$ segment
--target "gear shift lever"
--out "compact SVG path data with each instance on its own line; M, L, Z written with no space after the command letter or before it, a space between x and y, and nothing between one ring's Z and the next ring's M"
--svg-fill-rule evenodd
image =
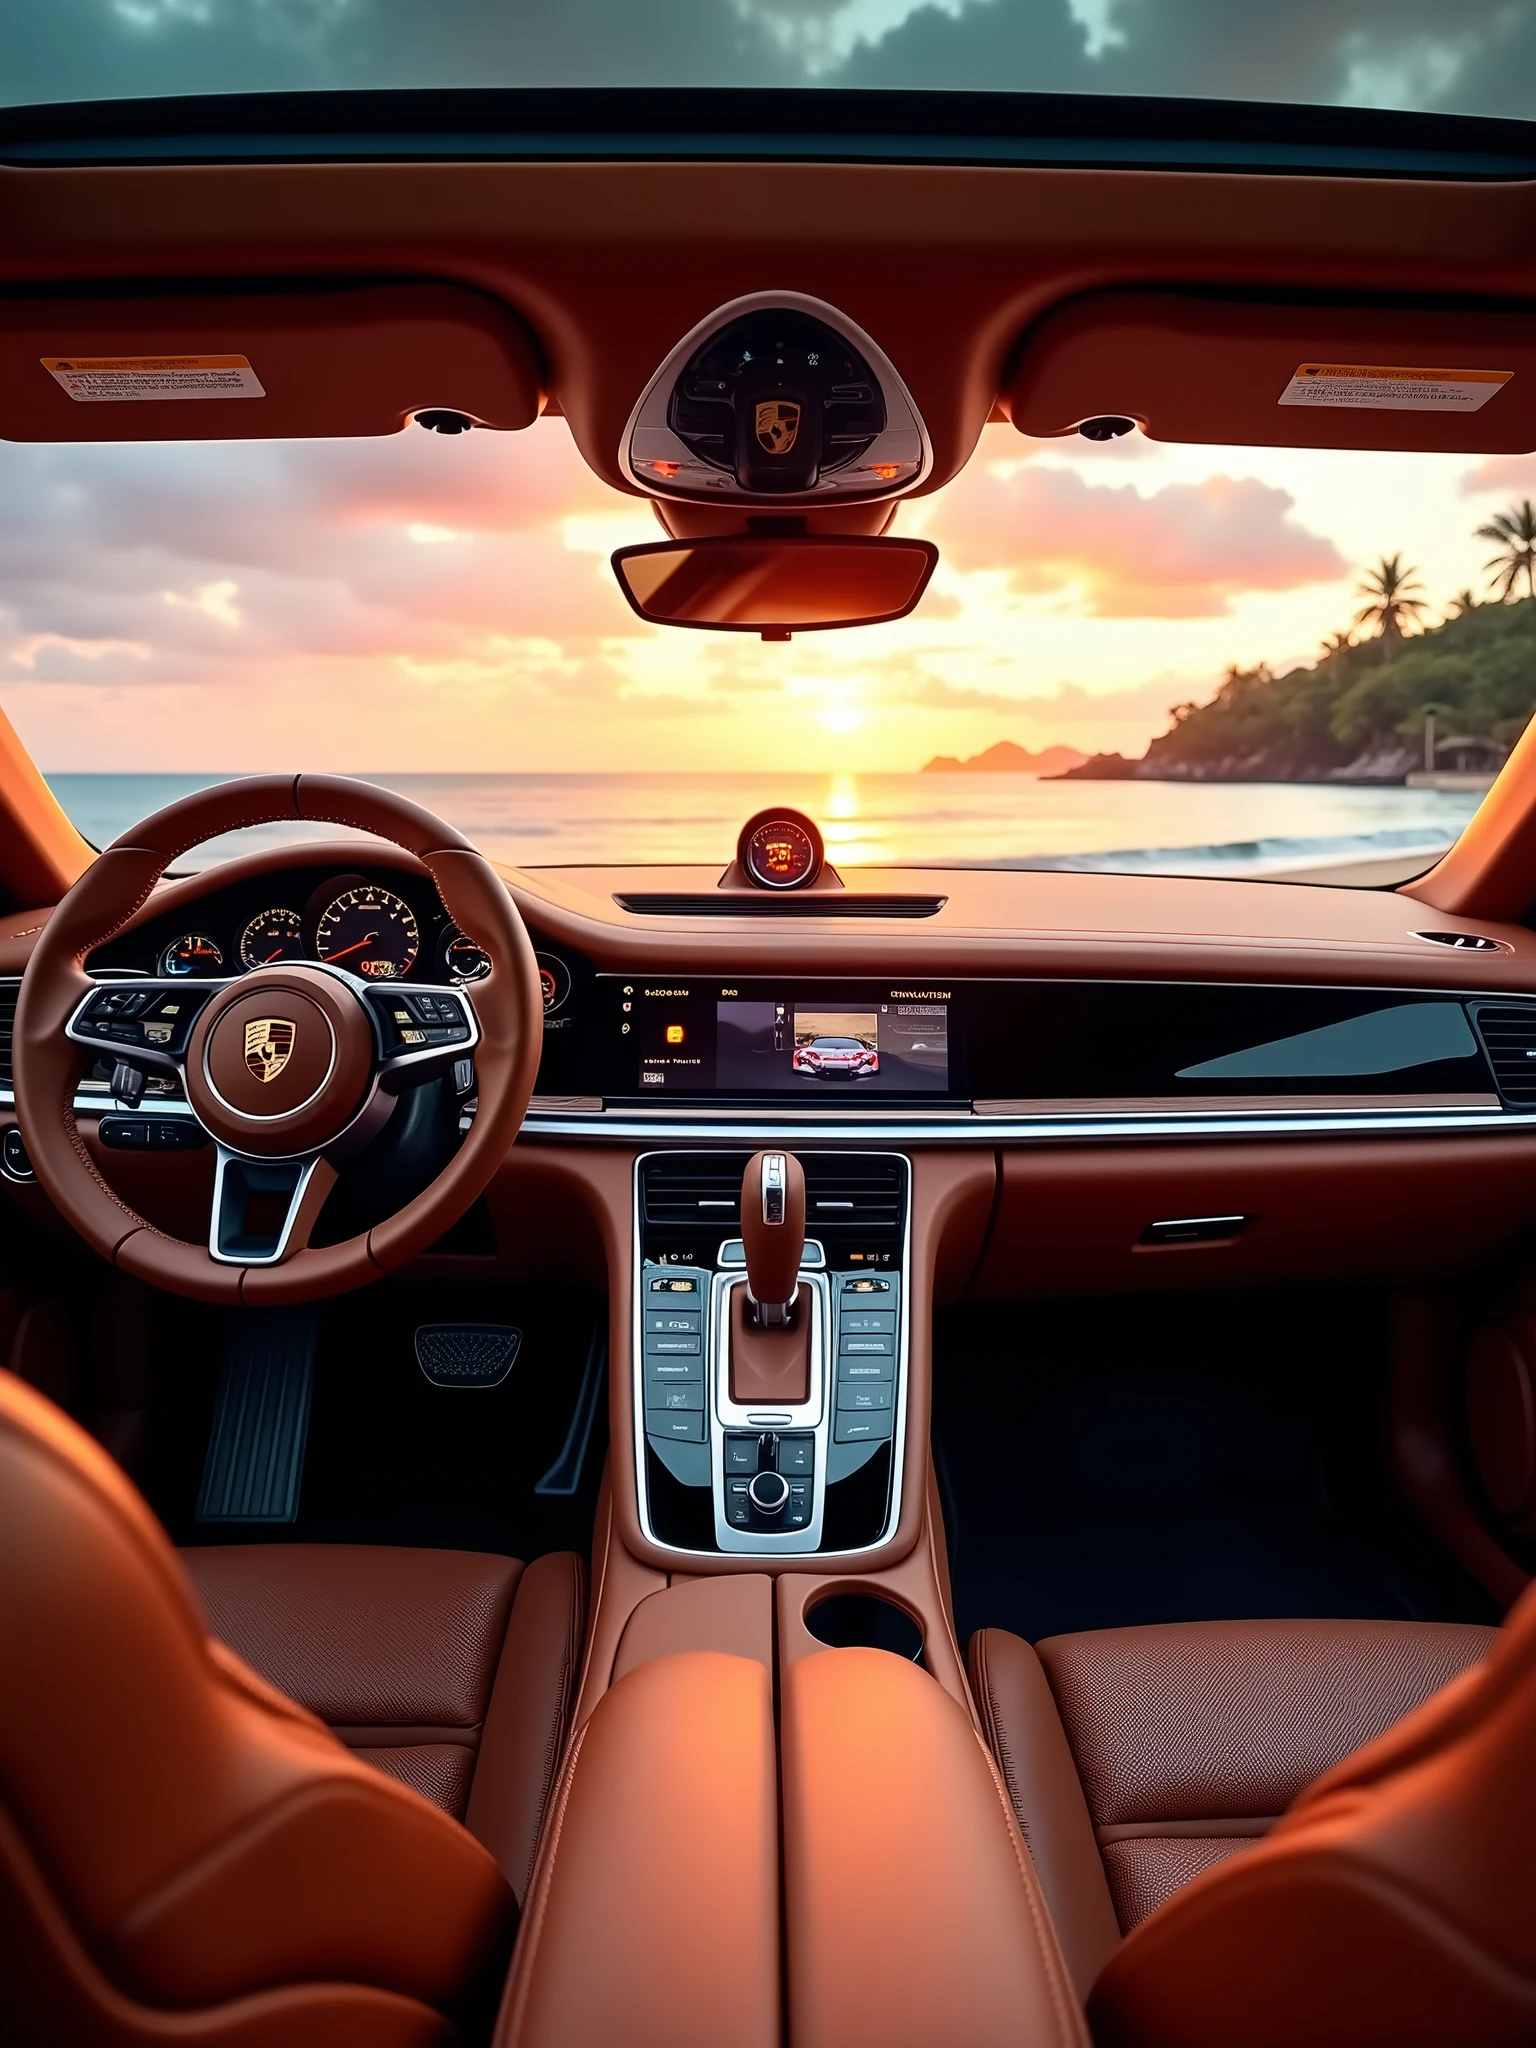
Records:
M783 1328L789 1323L805 1241L805 1178L800 1162L791 1153L767 1151L755 1154L746 1167L741 1196L741 1228L746 1262L748 1290L761 1328Z

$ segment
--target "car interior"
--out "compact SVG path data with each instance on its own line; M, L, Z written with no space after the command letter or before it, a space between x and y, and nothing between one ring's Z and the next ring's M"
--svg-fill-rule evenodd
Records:
M1536 2031L1536 732L1528 729L1452 850L1399 887L1017 868L842 865L795 805L756 812L714 862L508 865L396 790L293 763L179 795L99 849L81 837L13 728L0 725L0 2033L13 2042L137 2048L540 2048L541 2043L1062 2044L1062 2048L1513 2048ZM614 560L628 606L690 634L850 637L921 603L938 554L901 516L965 469L984 429L1257 448L1536 451L1536 123L1447 114L1039 93L485 88L89 100L0 110L0 438L44 445L519 434L560 418L588 468L660 530ZM1497 395L1441 410L1277 401L1303 365L1455 370Z

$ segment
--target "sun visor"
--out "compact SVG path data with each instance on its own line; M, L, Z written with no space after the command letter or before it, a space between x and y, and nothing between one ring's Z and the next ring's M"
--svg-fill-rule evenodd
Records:
M522 429L538 415L540 368L529 336L509 309L478 293L450 285L414 284L167 296L0 297L0 437L21 442L214 440L368 436L396 433L415 413L442 411L490 428Z
M1041 437L1065 435L1102 420L1106 439L1116 419L1139 424L1152 439L1171 442L1483 454L1522 453L1536 448L1536 317L1520 313L1452 312L1237 301L1167 293L1118 292L1082 297L1047 316L1027 334L1001 402L1020 432Z

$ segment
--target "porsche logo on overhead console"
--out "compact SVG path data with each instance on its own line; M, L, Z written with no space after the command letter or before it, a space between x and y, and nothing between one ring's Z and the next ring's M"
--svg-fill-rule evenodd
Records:
M768 400L757 403L755 415L756 436L763 449L772 454L788 454L794 446L801 421L801 406L794 401Z
M279 1076L289 1062L296 1036L296 1025L288 1019L263 1018L250 1021L245 1028L244 1047L245 1063L250 1072L262 1083L270 1082Z

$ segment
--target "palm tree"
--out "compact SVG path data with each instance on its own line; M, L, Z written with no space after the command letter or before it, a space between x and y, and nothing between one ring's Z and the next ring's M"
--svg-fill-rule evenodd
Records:
M1527 583L1527 595L1536 597L1536 509L1528 498L1518 506L1499 514L1475 530L1475 537L1497 543L1499 552L1484 565L1491 573L1500 600L1509 601L1522 575Z
M1340 655L1354 647L1356 643L1351 630L1327 634L1320 643L1320 656L1324 660Z
M1395 641L1402 638L1405 626L1416 624L1427 607L1417 569L1404 566L1401 552L1382 559L1363 575L1356 592L1367 600L1352 622L1356 626L1373 626L1382 638Z
M1455 593L1445 606L1445 615L1447 620L1463 617L1479 606L1480 600L1469 587Z

